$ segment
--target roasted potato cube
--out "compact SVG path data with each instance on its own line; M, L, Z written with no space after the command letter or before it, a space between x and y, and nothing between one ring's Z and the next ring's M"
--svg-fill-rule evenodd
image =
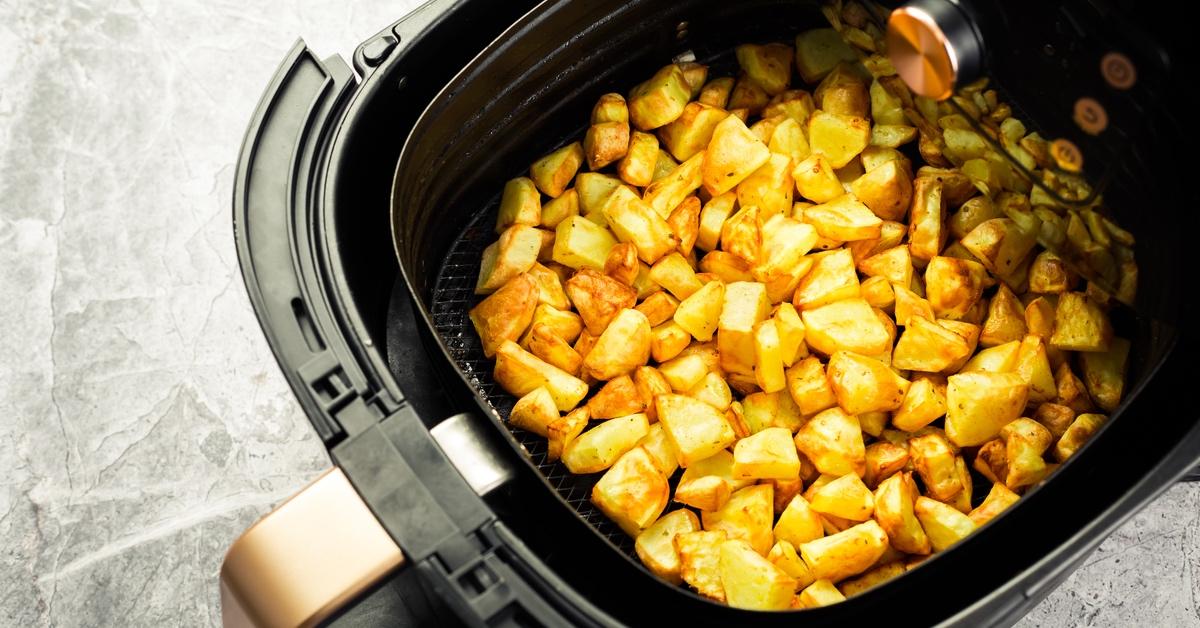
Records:
M815 491L811 499L811 509L823 515L830 515L858 522L865 521L870 518L874 508L874 500L871 492L857 474L850 473L831 481Z
M798 164L810 155L811 150L804 132L804 128L798 121L788 116L776 126L771 135L767 144L772 154L780 154L786 156L790 159L790 164Z
M694 155L677 166L668 174L650 184L644 191L643 200L653 208L662 218L667 218L679 204L701 186L703 173L703 166L706 152L702 151Z
M865 451L860 424L857 418L835 407L821 412L814 416L800 428L794 439L798 450L808 458L820 472L839 476L849 473L865 474Z
M955 450L939 431L933 431L909 439L909 451L914 468L921 478L929 497L948 503L961 493L965 487L961 482L955 462L956 458Z
M649 276L652 281L665 289L678 299L683 300L702 288L704 284L701 283L692 267L684 257L677 252L665 256L657 261L651 268Z
M688 392L701 382L708 371L707 366L701 356L693 354L679 356L660 365L659 370L675 392L682 393Z
M532 326L524 341L526 349L539 358L552 365L574 376L579 376L583 360L577 351L550 326L544 324Z
M1057 349L1087 352L1104 352L1109 350L1113 335L1112 327L1107 316L1094 301L1083 293L1068 292L1060 295L1055 315L1055 327L1049 343Z
M882 556L888 545L888 536L875 520L869 520L832 535L801 544L797 548L814 577L820 580L836 581L859 574L868 569Z
M777 327L773 319L768 319L757 324L754 329L755 377L761 389L768 393L782 391L786 386L782 351L780 338Z
M845 194L843 187L827 157L823 154L813 153L797 164L792 173L793 178L798 192L802 197L817 203L829 202Z
M646 406L632 378L628 374L610 380L594 395L589 399L586 405L592 419L608 419L626 416L642 412Z
M612 278L594 271L585 269L577 273L566 282L566 291L577 310L588 332L597 337L607 328L612 320L624 309L632 308L636 301L636 293L632 288Z
M894 148L890 148L873 146L867 146L860 155L860 160L863 166L865 172L870 172L881 165L890 161L896 161L911 179L912 172L911 161L902 153Z
M577 175L575 189L578 196L580 209L583 216L602 227L606 227L607 223L602 211L604 205L613 191L617 188L625 185L619 178L595 172L587 172Z
M1054 459L1060 462L1064 462L1089 440L1093 434L1100 429L1106 419L1105 415L1085 413L1078 416L1055 445L1053 451Z
M763 111L763 117L773 117L779 115L784 115L801 125L805 125L809 116L816 108L811 94L805 90L791 89L783 92L772 97Z
M959 373L981 372L996 373L1006 373L1015 371L1021 342L1012 341L1002 345L986 348L977 353L960 369Z
M716 196L703 206L700 217L700 223L696 246L706 251L715 251L718 245L724 223L734 211L736 200L736 194L732 192Z
M513 407L509 417L509 424L545 437L549 435L549 426L560 417L554 399L546 387L537 387L520 398Z
M636 367L644 365L649 360L651 347L651 329L644 315L636 310L626 308L621 310L598 338L595 344L584 359L583 367L585 373L598 380L608 380L632 372Z
M839 63L820 83L814 91L813 96L816 105L821 111L864 118L868 117L870 105L867 84L852 68L848 63Z
M937 372L946 370L970 356L972 348L964 338L950 330L922 316L910 316L907 321L908 325L897 343L892 359L892 364L895 368L928 372ZM898 298L897 306L899 310L900 302ZM901 295L898 288L897 295Z
M1015 294L1006 285L1001 284L989 303L987 317L984 322L979 341L982 346L989 347L1023 339L1027 331L1025 322L1024 309Z
M622 455L634 448L648 432L649 424L645 414L639 413L605 421L578 436L566 446L562 456L562 461L571 472L577 474L595 473L611 467ZM655 471L659 472L656 464Z
M753 277L765 284L795 273L805 265L804 257L815 243L818 237L815 229L811 226L782 215L771 216L762 227L762 244L758 264L753 267Z
M502 195L496 225L496 233L503 233L511 226L515 224L531 226L537 226L541 221L542 209L538 190L533 181L524 177L518 177L506 182Z
M887 161L857 178L850 186L850 191L879 218L886 220L902 220L907 213L912 202L913 188L911 178L898 161Z
M737 490L719 510L701 512L701 519L705 530L724 530L730 539L743 539L759 554L765 556L773 543L772 525L774 517L772 491L771 484L758 484Z
M593 123L586 131L582 147L589 169L595 171L619 160L627 154L630 142L630 131L628 122L609 122Z
M667 221L679 242L678 249L683 255L691 255L696 241L699 235L699 222L701 210L701 204L698 198L694 196L688 196L668 216Z
M1076 414L1071 408L1054 403L1048 402L1039 405L1032 418L1044 426L1051 434L1053 441L1057 442L1075 419Z
M756 83L743 73L735 83L729 98L728 107L731 115L738 116L744 123L750 116L760 114L769 101L769 95Z
M586 407L580 407L559 418L551 421L547 429L548 446L547 455L548 460L553 461L559 460L568 445L583 432L590 419Z
M630 138L628 150L618 163L617 170L618 174L622 180L631 185L642 187L649 185L652 181L659 150L659 141L655 135L638 131L634 131Z
M755 433L771 426L782 427L792 432L799 428L804 421L799 409L789 395L783 391L770 393L760 391L745 395L742 404L743 418L750 433Z
M1066 265L1065 261L1049 251L1042 251L1034 259L1029 271L1028 279L1030 291L1039 294L1061 294L1069 291L1074 287L1077 278L1074 274Z
M921 496L916 498L914 509L916 515L929 539L934 551L944 551L970 534L976 529L977 524L966 515L952 507L943 503L926 497Z
M720 355L721 365L724 370L750 374L755 361L755 354L753 334L755 326L769 316L770 306L763 284L752 282L735 282L726 285L724 301L718 323L717 344Z
M863 298L874 308L891 311L894 307L895 301L895 295L893 286L886 278L877 276L875 277L870 277L863 281L860 287L860 292Z
M939 255L947 238L948 230L945 225L946 204L943 194L942 183L936 179L928 177L918 177L915 181L913 187L910 222L910 249L914 258L930 260Z
M1052 400L1056 397L1057 391L1056 384L1044 342L1040 336L1029 334L1022 339L1016 357L1015 371L1024 379L1028 387L1028 400L1032 403L1040 403Z
M691 343L691 335L679 325L672 320L655 327L651 330L651 355L656 362L664 363L671 360L680 354Z
M961 240L962 245L979 259L987 269L999 276L1009 276L1026 258L1036 244L1035 238L1027 234L1011 220L1007 218L997 218L985 221L977 226Z
M739 205L743 207L757 206L764 220L774 215L789 215L792 205L792 196L794 185L791 173L791 159L785 155L771 153L767 161L738 184L736 188Z
M892 423L897 429L912 432L924 427L941 417L947 412L946 392L946 383L933 378L920 378L913 381L908 390L904 400L892 419Z
M619 93L606 93L599 98L591 113L590 124L597 124L611 122L629 123L629 114L625 98Z
M655 575L673 584L679 584L683 581L680 575L681 565L680 555L675 545L675 537L679 534L700 531L699 518L691 511L685 508L672 511L661 517L653 524L638 534L635 544L635 550L642 563Z
M904 564L897 562L882 565L871 570L858 578L847 580L841 583L840 590L846 597L851 597L907 572Z
M624 187L620 187L612 192L602 211L610 227L619 241L634 244L642 261L652 264L664 255L674 250L678 244L678 239L667 222L631 190Z
M935 314L940 318L959 319L967 315L981 298L987 276L986 269L980 264L966 260L941 256L934 256L926 267L925 276L926 296Z
M676 168L680 165L672 156L669 152L660 147L655 164L655 168L652 177L652 183L656 182L666 177Z
M983 502L977 507L971 510L968 516L977 526L982 526L1000 514L1010 506L1018 501L1019 496L1007 488L1003 483L995 482Z
M822 28L807 31L797 35L795 49L797 70L805 83L818 83L841 62L855 62L857 55L851 47L847 45L840 34L832 28Z
M587 395L587 386L583 381L527 352L514 342L505 340L497 349L494 371L494 379L500 386L513 395L522 396L539 387L545 386L554 398L556 406L560 411L570 411Z
M605 228L581 216L571 216L557 225L552 257L555 262L577 270L588 269L602 271L610 251L617 243L612 234ZM540 235L538 245L540 246Z
M892 340L888 330L876 315L874 310L862 298L849 298L802 311L801 316L806 329L805 339L810 348L829 356L839 350L846 350L865 355L879 355L888 349Z
M562 221L579 214L579 197L576 189L570 188L558 197L547 202L541 209L540 226L550 229L555 229Z
M635 447L624 454L604 473L594 487L591 496L592 503L630 535L634 537L656 520L666 506L669 496L669 486L665 477L661 474L648 453L643 448Z
M796 590L809 586L813 581L810 571L796 551L793 545L787 541L778 540L768 553L767 559L795 581Z
M783 44L774 43L765 45L747 44L739 45L734 50L739 65L749 78L771 96L777 95L787 89L790 83L793 52L791 47Z
M492 357L501 343L505 341L517 341L530 325L538 305L538 287L529 273L523 273L514 277L498 290L470 310L469 317L480 338L485 356Z
M803 415L811 415L834 406L837 402L832 389L826 376L824 367L816 357L809 356L802 359L787 369L785 374L789 393Z
M799 478L799 458L789 430L782 427L768 427L737 442L734 451L734 462L732 471L734 478L753 479L774 479L787 480Z
M830 580L823 579L815 581L803 590L793 601L793 606L800 608L813 608L835 604L844 601L845 597Z
M865 275L873 277L877 276L885 278L894 285L907 286L911 284L913 276L913 267L911 255L909 249L904 246L896 246L861 260L858 265L858 269Z
M725 283L744 282L755 281L749 265L740 257L724 251L710 251L700 261L700 271L713 275Z
M1019 418L1008 424L1002 429L1000 435L1005 444L1007 468L1004 484L1013 490L1034 484L1043 479L1050 472L1042 456L1052 441L1052 435L1043 425L1027 418Z
M947 412L945 424L946 434L950 441L960 447L980 445L999 435L1001 428L1019 417L1025 406L1028 388L1021 376L1015 373L998 373L974 372L949 376L947 382Z
M908 121L903 112L903 104L900 99L894 95L882 84L877 80L873 80L869 88L869 93L871 108L871 117L876 124L887 125L907 125Z
M842 242L878 238L881 232L882 221L851 194L844 194L825 203L804 209L804 221L814 226L818 234L825 238Z
M807 347L804 343L805 329L801 318L793 306L789 303L780 303L774 315L777 332L780 338L781 353L785 367L792 367L800 358L807 357Z
M796 586L796 580L752 548L745 540L731 539L722 543L720 551L720 571L727 602L731 607L760 610L781 610L789 608Z
M691 97L694 99L699 95L707 79L708 73L708 66L694 62L682 62L677 64L683 72L686 79L691 89Z
M838 351L831 356L827 368L827 375L840 407L848 413L857 415L898 409L902 403L909 386L909 382L895 373L885 364L873 358L846 351Z
M567 297L558 273L540 264L535 263L528 272L529 277L534 281L538 291L538 309L549 308L559 315L568 315L578 321L578 316L565 310L570 310L571 304ZM578 332L573 335L566 333L560 334L569 341L573 341ZM535 311L535 322L539 319L537 310ZM555 328L562 329L561 325L555 324Z
M651 423L647 434L638 442L637 446L646 450L656 466L664 476L669 478L678 468L675 452L661 424Z
M1130 344L1128 340L1113 336L1108 350L1103 352L1085 352L1080 354L1079 363L1084 381L1091 397L1102 410L1112 412L1119 406L1122 396ZM1052 390L1051 397L1055 394Z
M725 286L720 280L709 282L686 298L681 301L673 316L674 322L698 340L704 342L710 341L717 328L723 306L725 293Z
M697 99L698 102L717 108L724 109L727 107L731 93L733 89L735 81L734 77L721 77L709 81L703 86Z
M681 532L676 534L674 542L680 558L680 577L703 596L719 601L725 601L726 597L721 581L720 558L720 547L727 539L726 532L719 530L713 531L706 530L691 532Z
M898 326L911 327L913 318L922 318L928 321L934 321L935 317L932 308L927 299L920 296L905 286L893 285L896 300L895 307L895 321Z
M639 394L645 406L645 411L651 422L657 421L657 413L655 403L655 397L660 394L668 394L672 392L670 385L660 371L653 367L643 366L635 369L633 379Z
M770 157L770 150L735 116L728 116L714 127L711 140L705 153L701 170L703 186L708 193L713 196L727 192L767 162Z
M542 244L542 231L526 225L514 224L503 232L498 241L488 246L483 253L480 271L475 289L475 294L488 294L503 286L515 277L530 270L537 260Z
M691 96L691 88L684 73L679 66L673 64L664 67L648 80L632 89L628 102L630 120L638 130L647 131L661 127L677 119L682 113Z
M1064 362L1058 368L1055 374L1057 393L1055 402L1068 407L1078 414L1089 412L1093 409L1093 405L1083 383L1071 370L1068 364Z
M960 208L949 217L950 234L955 238L962 238L986 221L993 219L1004 218L1005 214L992 200L985 196L976 196L964 202ZM947 178L942 177L943 185L948 186ZM966 180L973 194L974 189ZM966 176L958 175L965 180Z
M866 470L863 477L864 483L870 488L876 488L880 482L908 466L910 458L907 446L892 443L885 440L881 440L866 446ZM887 419L886 413L878 413ZM884 430L880 429L880 436Z
M694 462L708 457L735 442L736 436L723 415L709 404L683 395L673 394L659 394L655 400L658 417L676 450L680 466L685 468Z
M676 491L675 500L703 510L712 511L721 509L732 492L753 484L753 480L736 479L732 477L733 456L726 450L721 450L711 456L696 462L684 470Z
M666 292L660 290L650 295L634 308L646 315L651 326L656 326L672 318L680 302Z
M584 160L584 149L578 141L556 150L534 162L530 170L530 177L541 192L552 198L556 198L562 194L575 176L578 169Z
M903 472L895 474L881 482L874 495L874 516L886 534L892 547L903 552L915 554L928 554L931 550L930 541L914 511L915 502L918 497L917 488L909 472Z
M636 280L641 268L638 259L638 249L632 242L623 242L611 248L604 265L603 273L626 285L632 286Z
M781 514L773 530L774 536L779 540L798 546L803 543L823 537L824 531L819 514L812 510L807 500L802 495L795 495Z
M809 144L812 152L824 155L835 169L844 167L870 143L870 122L861 117L816 110L809 118L807 127Z
M895 148L911 142L918 137L918 131L915 127L904 125L893 125L877 124L871 128L869 143L873 146Z
M701 381L688 391L688 395L709 404L720 411L728 409L732 401L732 394L728 384L720 374L713 372L708 372Z
M797 309L802 311L815 309L835 302L858 297L860 293L860 286L851 253L847 248L814 255L813 267L801 280L793 296L793 304Z

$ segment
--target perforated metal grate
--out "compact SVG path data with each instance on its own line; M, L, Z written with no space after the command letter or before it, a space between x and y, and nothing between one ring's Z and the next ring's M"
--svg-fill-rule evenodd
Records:
M492 375L494 361L484 356L481 344L468 317L468 310L482 299L473 294L483 250L497 238L492 226L494 212L485 212L466 227L455 242L440 269L435 284L431 310L436 331L448 348L458 367L478 393L506 420L516 399L497 385ZM601 474L573 475L561 463L547 461L547 443L545 438L518 428L510 428L530 458L558 494L586 521L611 542L632 557L634 553L633 540L594 506L589 499L593 487Z

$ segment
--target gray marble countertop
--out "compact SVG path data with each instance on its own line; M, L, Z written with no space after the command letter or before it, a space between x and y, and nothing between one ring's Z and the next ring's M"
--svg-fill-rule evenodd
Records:
M224 549L246 526L328 466L328 458L286 386L260 331L243 288L232 239L230 203L235 157L254 106L285 52L301 34L319 54L349 53L357 43L417 4L411 0L267 0L246 3L233 0L0 0L0 295L0 468L0 626L186 626L219 624L217 576ZM1141 625L1200 626L1200 484L1176 486L1111 537L1085 565L1023 621L1023 625Z

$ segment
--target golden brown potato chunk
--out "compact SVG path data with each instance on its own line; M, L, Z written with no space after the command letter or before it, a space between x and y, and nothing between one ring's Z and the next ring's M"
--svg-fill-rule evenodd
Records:
M979 445L999 435L1001 428L1019 417L1025 406L1028 388L1023 379L1017 373L998 373L974 372L953 375L948 378L947 395L946 435L956 445L962 447Z
M680 466L685 468L697 461L705 459L730 445L736 440L736 436L723 414L707 403L683 395L673 394L660 394L655 399L658 418L675 448Z
M742 539L731 539L722 543L720 550L720 568L722 584L726 595L726 601L731 607L758 610L781 610L789 608L796 586L796 580L763 556Z
M638 535L635 544L635 549L642 563L655 575L673 584L680 584L682 580L680 573L682 565L680 555L675 545L675 538L678 534L700 531L700 521L693 512L685 508L672 511L661 517Z
M774 96L786 90L790 82L793 51L791 47L783 44L774 43L765 45L747 44L735 47L735 54L739 65L749 78L770 95Z
M646 364L650 357L651 343L651 329L644 315L636 310L627 308L620 310L605 329L585 358L583 364L584 372L597 380L608 380L632 372L635 368Z
M636 302L636 292L630 287L612 278L590 270L582 270L566 281L566 292L579 313L587 330L597 337L605 330L618 313L625 309L632 308Z
M531 323L538 301L538 288L531 276L527 273L523 273L513 278L502 287L469 311L469 317L481 340L485 356L492 357L503 340L516 341Z
M881 557L888 546L888 536L876 521L869 520L832 535L801 544L797 548L816 579L834 581L859 574L867 570Z
M594 487L591 496L591 501L629 535L635 536L656 520L666 506L669 496L669 486L666 479L657 469L649 455L644 449L635 447L624 454L604 473Z
M705 530L724 530L730 539L743 539L758 553L765 556L773 543L772 524L774 518L772 488L771 484L758 484L736 490L719 510L701 512L701 519Z
M541 192L552 198L556 198L564 192L584 160L584 151L582 146L578 141L553 151L532 164L530 171L530 177Z
M680 566L681 579L703 596L719 601L724 601L726 597L721 581L720 560L720 547L728 538L723 530L699 531L677 533L674 541L680 557Z
M1049 340L1050 344L1058 349L1086 352L1103 352L1109 350L1113 335L1112 327L1105 312L1089 297L1082 293L1068 292L1059 296L1055 317L1054 331Z
M633 89L628 100L629 117L634 126L641 131L648 131L666 125L680 116L691 97L691 88L682 70L676 65L672 64L664 67L648 80Z
M813 463L820 472L840 476L849 473L865 474L865 448L858 418L835 407L821 412L811 418L798 432L795 437L796 448Z
M817 110L808 119L808 132L809 144L813 152L823 154L834 168L843 168L869 144L870 136L870 121L861 117Z
M828 363L827 374L839 406L848 413L859 415L866 413L895 410L901 406L910 383L895 373L883 362L848 351L838 351L831 356Z
M874 516L887 535L891 545L900 551L916 554L928 554L931 550L931 544L914 511L914 505L919 494L909 472L898 473L883 481L874 493L875 505Z
M702 170L702 180L705 190L713 196L727 192L767 162L770 156L770 150L746 126L741 120L734 116L728 116L713 128L712 138L705 152Z

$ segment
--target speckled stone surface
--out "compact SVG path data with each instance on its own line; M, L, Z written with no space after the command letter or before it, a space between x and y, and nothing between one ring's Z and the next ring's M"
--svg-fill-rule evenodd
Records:
M279 61L300 34L321 54L343 53L417 3L411 0L325 1L0 0L0 296L0 550L0 626L186 626L219 624L217 575L223 551L241 530L329 464L273 361L243 290L231 235L230 204L234 162L250 114ZM1029 616L1024 625L1153 625L1200 626L1196 600L1200 597L1200 485L1176 487L1109 539L1086 565Z

